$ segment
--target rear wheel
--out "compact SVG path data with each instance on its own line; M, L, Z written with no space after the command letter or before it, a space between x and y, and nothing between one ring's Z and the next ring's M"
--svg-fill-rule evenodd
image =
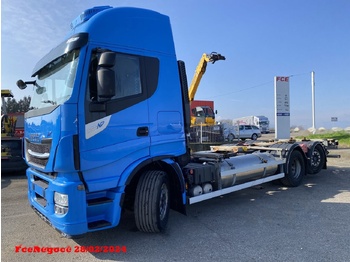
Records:
M228 141L231 142L235 139L235 138L234 134L230 133L228 136Z
M307 173L310 174L315 174L319 173L324 166L326 160L326 156L324 151L321 145L317 144L319 145L316 145L311 155L310 159L310 163L308 166Z
M287 170L285 170L285 177L281 179L282 184L286 186L295 187L300 185L302 181L305 174L305 162L301 152L295 150L293 151L292 151L287 164Z
M146 172L140 179L136 191L134 206L135 220L137 226L140 231L152 233L157 232L163 231L166 227L168 220L169 215L170 197L168 178L167 174L165 172L157 170L152 170Z
M258 135L254 133L251 138L253 140L257 140L258 136Z

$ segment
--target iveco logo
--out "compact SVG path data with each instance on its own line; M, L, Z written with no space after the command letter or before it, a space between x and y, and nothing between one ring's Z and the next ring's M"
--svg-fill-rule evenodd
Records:
M38 133L33 133L29 134L29 140L32 142L39 142L40 141L39 136L40 138L40 134Z
M102 121L97 124L97 128L101 128L104 124L104 121Z

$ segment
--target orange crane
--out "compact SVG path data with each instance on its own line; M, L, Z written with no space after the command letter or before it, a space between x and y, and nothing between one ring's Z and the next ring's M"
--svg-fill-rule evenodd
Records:
M196 68L196 70L189 88L189 96L190 106L194 99L195 95L198 89L202 77L206 71L207 63L209 62L213 64L219 60L225 60L225 57L215 52L211 52L213 53L209 54L204 53L201 58ZM192 109L191 116L191 127L198 124L211 125L215 125L215 115L212 108L210 108L206 105L199 105Z

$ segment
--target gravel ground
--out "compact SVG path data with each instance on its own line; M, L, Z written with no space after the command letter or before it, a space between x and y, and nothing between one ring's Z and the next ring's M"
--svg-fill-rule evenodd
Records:
M344 148L340 148L338 149L330 149L329 152L330 157L328 157L328 165L333 166L339 166L350 167L350 149ZM331 157L334 155L335 156L340 156L340 158Z

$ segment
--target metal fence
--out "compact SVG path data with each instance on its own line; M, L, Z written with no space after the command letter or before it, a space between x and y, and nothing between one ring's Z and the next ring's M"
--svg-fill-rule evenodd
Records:
M198 126L194 126L190 128L190 142L193 143L205 143L216 142L214 143L222 142L224 141L224 137L222 127L221 125L206 126L200 125Z

